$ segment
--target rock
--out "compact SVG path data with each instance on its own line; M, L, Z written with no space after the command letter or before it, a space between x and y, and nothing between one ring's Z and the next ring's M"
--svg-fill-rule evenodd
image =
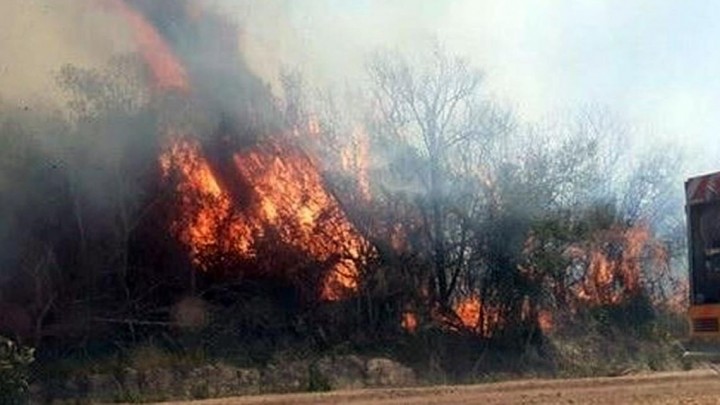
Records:
M235 368L222 364L217 364L213 372L209 377L209 382L211 389L212 395L221 397L233 395L238 387L238 380Z
M342 389L356 389L365 387L365 362L359 357L352 354L347 356L331 357L324 357L317 362L317 370L328 382L333 390Z
M173 392L175 379L174 374L172 370L159 368L146 371L143 374L140 386L143 393L151 394L163 394Z
M214 366L210 365L206 365L190 370L186 378L184 378L186 386L185 392L185 396L194 399L203 399L212 397L214 392L214 388L211 383Z
M72 376L63 382L60 390L61 394L60 395L61 397L74 398L78 397L83 396L87 393L87 381L81 377L76 376Z
M176 374L172 369L158 368L156 369L148 370L141 374L139 388L139 392L142 397L146 397L155 400L162 400L174 397L185 393L178 387Z
M117 395L119 388L118 382L112 374L92 374L87 377L86 382L87 391L86 396L93 399L112 399Z
M210 382L217 396L244 395L260 393L260 372L255 369L240 369L219 363L215 368L212 378Z
M261 381L261 375L260 371L256 369L249 369L236 369L236 373L238 378L238 383L240 387L246 387L252 391L248 393L255 393L259 392L260 385Z
M260 393L261 373L256 369L241 369L220 363L221 364L203 366L191 370L180 379L185 385L184 393L182 395L188 398L203 398L255 394Z
M262 381L263 391L270 392L291 392L304 391L309 385L309 362L305 361L296 361L291 363L276 365L271 365L266 368L262 376Z
M326 356L316 361L300 360L273 364L261 370L253 368L238 368L222 363L192 368L162 368L140 371L129 367L116 374L95 374L79 377L70 377L45 387L47 399L58 398L109 401L120 399L130 401L140 398L155 401L173 399L197 399L257 394L263 392L275 393L333 389L356 389L366 387L386 387L416 385L416 377L413 370L387 358L366 359L355 355L341 356ZM42 397L36 386L34 398Z
M386 358L374 358L367 361L366 366L366 385L373 387L391 387L408 386L416 384L416 377L413 370L401 364Z
M141 379L140 373L136 370L129 367L124 369L120 377L120 384L124 393L131 396L140 394L141 389Z

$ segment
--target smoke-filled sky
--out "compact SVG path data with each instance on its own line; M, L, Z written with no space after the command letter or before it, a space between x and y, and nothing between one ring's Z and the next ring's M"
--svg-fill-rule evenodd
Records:
M720 115L715 112L720 97L720 1L623 0L587 1L551 0L533 2L522 0L398 0L394 1L366 0L361 1L309 0L284 2L287 7L267 8L266 13L285 11L276 21L290 21L294 36L281 41L263 26L253 26L261 38L265 37L287 53L287 62L296 62L324 75L338 78L362 64L361 54L381 45L409 49L437 38L455 52L466 55L487 72L487 85L496 96L514 105L523 117L534 120L588 105L602 105L625 117L640 130L641 141L656 144L660 140L685 147L693 158L687 174L720 169L719 144L714 141L720 131ZM226 0L229 8L234 1Z
M113 55L131 52L133 48L126 25L115 16L109 14L107 9L100 7L92 0L55 1L51 0L1 0L0 5L0 100L10 104L22 106L57 100L60 95L54 83L55 72L65 64L70 63L85 67L100 67Z
M297 66L315 83L362 80L364 56L381 45L411 52L437 39L453 51L467 56L486 73L487 87L497 98L513 105L528 122L567 112L588 105L602 105L625 117L640 129L638 141L654 144L664 140L689 149L690 157L686 175L720 169L720 143L714 142L720 130L720 114L715 114L715 105L720 105L720 39L720 1L623 0L587 1L463 0L207 0L205 6L216 7L241 24L241 45L252 67L266 80L273 81L282 65ZM128 52L132 47L122 22L97 5L102 1L2 0L0 14L0 99L11 102L48 98L52 72L68 61L84 66L100 66L111 54Z

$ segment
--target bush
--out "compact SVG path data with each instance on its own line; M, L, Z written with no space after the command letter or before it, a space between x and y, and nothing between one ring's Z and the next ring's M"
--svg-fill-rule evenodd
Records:
M309 379L307 389L308 392L327 392L332 390L332 387L327 377L322 374L318 368L317 363L311 363L309 367Z
M33 349L17 345L16 343L9 339L0 336L0 404L17 404L27 402L29 389L28 372L29 365L34 361L34 353Z

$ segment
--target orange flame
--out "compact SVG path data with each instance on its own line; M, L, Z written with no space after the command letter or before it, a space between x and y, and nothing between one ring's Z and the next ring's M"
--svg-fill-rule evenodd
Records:
M165 179L175 173L180 200L180 215L173 224L173 231L188 248L194 264L206 270L212 260L221 257L254 258L259 239L271 232L285 245L304 252L316 260L331 266L331 270L322 282L320 294L323 300L338 300L358 288L359 271L358 264L368 244L347 219L336 200L324 189L322 179L312 161L299 150L269 142L247 151L234 154L234 163L238 178L227 180L249 185L249 197L241 211L236 207L230 194L212 171L197 142L188 140L175 140L161 156L160 162Z
M486 337L490 337L495 329L502 324L502 318L500 312L495 308L483 305L481 298L474 294L458 300L454 306L454 310L464 327Z
M552 280L552 287L557 301L567 306L556 310L566 310L573 314L584 308L608 305L616 305L624 303L640 294L646 294L656 308L661 308L678 313L683 313L687 300L687 290L672 274L666 245L654 237L651 228L643 223L631 227L621 224L616 224L606 229L597 231L592 236L590 240L568 246L565 250L566 257L572 260L568 274L561 280ZM534 315L528 310L528 314L537 318L538 325L545 333L553 329L555 316L562 314L541 309ZM523 253L530 258L540 246L537 237L531 234L526 241ZM522 272L531 277L544 277L539 273L534 273L535 267L530 263L521 267Z
M156 86L162 90L174 89L184 91L189 90L188 78L185 69L175 56L172 50L157 31L143 15L122 0L108 0L124 17L132 28L140 52L151 71Z
M467 328L474 329L479 326L482 305L479 298L475 296L471 296L461 300L455 305L454 309L462 322Z
M185 217L174 222L172 228L182 243L188 247L194 264L204 271L208 267L202 258L228 250L241 251L243 256L253 256L252 237L260 229L249 226L238 226L237 218L233 212L230 195L220 185L206 160L202 156L199 145L195 140L180 139L171 144L160 157L160 164L163 175L166 179L174 175L178 177L177 190L181 196L179 207ZM224 225L229 223L233 232L224 232ZM224 234L222 240L217 237L220 233Z
M628 297L641 291L642 257L644 249L649 246L651 239L650 230L645 226L637 226L632 228L624 229L615 226L598 236L598 241L591 246L588 254L581 249L572 249L572 255L586 255L588 262L586 273L583 281L576 292L576 296L582 301L598 304L618 304Z
M200 270L208 270L214 260L223 260L234 257L246 260L256 258L258 240L272 230L285 245L307 253L316 260L333 266L323 282L320 294L323 299L332 300L341 298L357 288L359 270L357 264L366 245L365 241L344 216L336 200L325 191L321 178L314 164L298 150L269 144L249 152L236 153L233 158L238 177L234 179L221 179L232 184L243 181L249 186L251 198L244 209L238 209L236 199L214 172L197 141L171 136L169 144L158 159L165 180L172 179L180 196L178 203L180 215L172 224L171 230L188 249L192 261ZM134 31L139 50L150 70L158 90L174 90L188 91L190 86L185 69L162 37L144 16L122 0L108 0L126 19ZM310 133L320 133L319 125L315 119L310 124Z
M539 311L537 319L539 328L545 333L547 333L553 330L554 327L553 312L546 310Z
M418 325L418 321L417 317L415 313L411 311L407 311L403 313L402 318L401 325L403 329L410 333L416 333Z

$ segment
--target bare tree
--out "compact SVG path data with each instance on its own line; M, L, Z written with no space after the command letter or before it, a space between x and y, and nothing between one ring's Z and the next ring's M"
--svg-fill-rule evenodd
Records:
M404 55L388 51L375 53L367 67L372 83L372 96L380 119L379 130L385 131L396 139L412 146L426 164L425 168L416 168L424 195L422 206L428 241L431 247L434 273L431 284L436 298L441 305L448 305L455 286L453 280L457 277L448 273L450 245L448 239L449 227L448 218L450 175L450 167L457 166L457 147L462 145L468 153L481 153L482 148L469 148L505 129L509 116L483 97L482 72L472 67L467 60L451 56L438 43L416 63ZM480 170L476 166L469 170Z

